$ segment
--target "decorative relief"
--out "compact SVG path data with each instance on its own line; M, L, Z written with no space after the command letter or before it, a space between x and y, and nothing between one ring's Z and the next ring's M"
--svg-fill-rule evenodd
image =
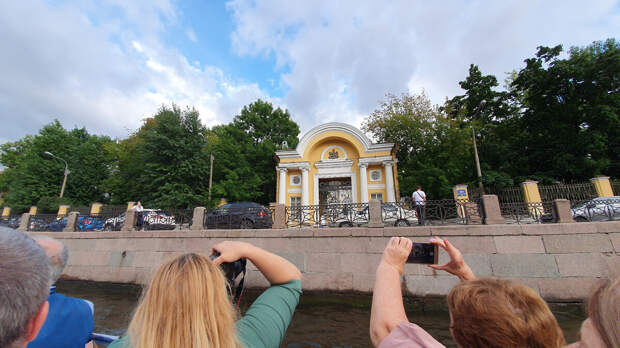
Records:
M381 171L379 170L372 170L370 173L370 177L371 181L380 181L381 179Z
M298 175L295 175L291 176L291 185L295 185L296 186L301 184L301 177Z
M329 157L327 158L332 159L337 159L339 158L339 154L337 150L335 149L333 149L333 150L329 152Z

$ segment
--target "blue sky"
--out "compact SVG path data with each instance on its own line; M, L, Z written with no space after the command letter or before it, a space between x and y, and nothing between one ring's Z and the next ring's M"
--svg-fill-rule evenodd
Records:
M532 57L540 45L582 46L620 34L620 0L503 0L455 0L448 2L397 0L385 2L358 0L317 0L313 1L251 0L210 1L206 0L22 0L0 2L0 35L3 53L0 57L0 143L17 140L57 119L66 127L86 127L90 132L122 138L134 131L164 103L196 107L207 126L230 122L242 107L260 98L288 110L303 132L319 124L332 121L346 122L358 126L380 104L386 93L426 93L436 105L462 92L457 83L466 77L469 64L476 63L484 74L494 74L501 82L509 71L521 69L525 58Z

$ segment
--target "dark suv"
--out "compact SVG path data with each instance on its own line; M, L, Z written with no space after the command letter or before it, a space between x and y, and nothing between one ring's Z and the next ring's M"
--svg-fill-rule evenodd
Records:
M271 213L269 209L257 203L251 202L240 202L236 203L228 203L210 212L205 215L205 226L209 229L242 229L265 228L271 228L273 223Z

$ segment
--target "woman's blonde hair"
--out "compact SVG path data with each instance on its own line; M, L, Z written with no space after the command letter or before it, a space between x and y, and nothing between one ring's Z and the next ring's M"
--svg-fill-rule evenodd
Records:
M535 291L524 285L504 279L488 278L483 278L460 283L451 290L447 299L452 321L451 327L453 336L458 345L462 347L527 347L531 348L560 347L565 344L564 336L555 318L545 302Z
M620 347L620 276L614 280L603 283L595 290L590 298L588 306L588 315L602 339L608 347L615 348Z
M204 255L189 253L175 258L161 265L154 275L150 284L144 293L128 328L130 342L134 348L170 347L215 348L236 348L241 346L235 334L236 312L233 307L227 292L227 283L220 269Z

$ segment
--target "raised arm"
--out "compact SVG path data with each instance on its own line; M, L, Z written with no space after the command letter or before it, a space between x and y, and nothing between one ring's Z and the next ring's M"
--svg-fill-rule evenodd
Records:
M399 237L392 237L384 251L382 259L376 271L376 279L373 294L370 323L370 337L372 342L375 347L401 322L408 321L404 308L401 287L401 276L403 272L405 262L412 248L412 243L410 239Z
M259 270L271 284L281 284L289 282L293 280L301 280L301 273L297 267L287 260L279 256L245 242L226 241L217 244L213 246L213 250L219 252L220 256L215 259L214 263L218 265L224 262L233 262L241 258L248 258Z
M450 261L443 265L428 265L432 268L438 270L443 270L457 276L462 281L475 280L476 278L473 272L463 259L461 252L446 239L442 239L438 237L434 237L429 241L433 244L438 245L446 251L450 257Z

